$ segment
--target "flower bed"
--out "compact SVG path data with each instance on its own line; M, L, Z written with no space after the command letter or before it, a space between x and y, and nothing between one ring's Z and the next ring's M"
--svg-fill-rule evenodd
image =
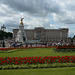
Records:
M55 48L57 49L75 49L75 45L65 46L67 45L63 46L59 46Z
M0 57L0 69L26 69L39 68L51 68L64 67L75 67L75 56L61 56L63 57L57 56L49 56L45 57L46 56L42 57L4 57L6 58Z
M75 67L75 64L73 63L55 63L51 64L33 64L27 65L29 64L17 65L2 65L0 66L0 70L15 69L30 69L43 68L52 68L65 67Z
M22 57L24 58L20 57L4 57L6 58L0 57L0 65L14 65L12 64L16 65L29 64L46 64L59 63L75 63L75 56L61 56L63 57L57 56L49 56L45 57Z
M55 48L57 49L53 49L56 51L61 52L59 51L64 52L75 52L75 45L71 45L69 46L59 46Z
M7 51L15 49L23 49L34 48L56 48L56 46L52 46L50 47L18 47L10 48L12 47L8 48L0 48L1 51Z

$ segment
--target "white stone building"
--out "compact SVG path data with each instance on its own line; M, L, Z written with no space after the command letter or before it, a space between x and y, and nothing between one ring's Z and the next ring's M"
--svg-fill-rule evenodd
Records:
M30 29L24 29L24 30L26 34L27 40L36 40L45 41L48 42L46 41L51 42L58 42L62 41L67 42L68 38L68 28L64 28L54 29L46 29L42 27L36 27L38 28ZM15 40L18 30L18 29L13 29L13 37Z

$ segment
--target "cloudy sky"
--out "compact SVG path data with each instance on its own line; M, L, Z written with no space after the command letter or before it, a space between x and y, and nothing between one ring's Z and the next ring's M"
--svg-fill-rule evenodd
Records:
M19 25L21 17L24 17L24 21L23 19L25 29L33 29L35 27L45 27L47 29L52 29L65 28L69 28L69 36L72 37L75 35L75 0L0 0L0 28L4 23L6 27L6 31L12 31L14 29L19 28Z

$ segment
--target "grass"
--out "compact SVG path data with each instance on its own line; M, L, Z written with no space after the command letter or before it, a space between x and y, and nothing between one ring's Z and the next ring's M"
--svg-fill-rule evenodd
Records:
M65 52L67 53L60 52L56 52L52 50L55 48L33 48L31 49L26 49L22 50L21 48L21 50L10 53L0 53L0 57L9 57L7 56L12 57L24 57L29 56L27 57L36 56L68 56L75 55L75 52L71 53L67 52L69 53Z
M37 69L28 69L14 70L0 70L0 75L75 75L75 67L67 67L65 68L51 68Z
M11 70L0 70L0 75L75 75L75 67L66 67L64 68L50 68L36 69L25 69ZM29 57L34 56L66 56L75 55L74 51L73 53L71 53L67 52L69 53L65 52L67 53L60 52L56 52L52 50L55 48L31 48L33 49L28 49L16 51L11 53L0 53L0 57L8 57L6 56L13 57L22 57L31 56Z

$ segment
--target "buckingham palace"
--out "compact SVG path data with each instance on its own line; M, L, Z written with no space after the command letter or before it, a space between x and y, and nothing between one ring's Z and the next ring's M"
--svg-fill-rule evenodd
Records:
M39 40L43 42L43 41L50 42L61 42L62 41L67 42L68 38L68 28L64 28L54 29L46 29L43 27L37 27L33 29L24 29L27 39L28 40ZM18 31L20 30L18 29L13 29L13 38L15 39Z

